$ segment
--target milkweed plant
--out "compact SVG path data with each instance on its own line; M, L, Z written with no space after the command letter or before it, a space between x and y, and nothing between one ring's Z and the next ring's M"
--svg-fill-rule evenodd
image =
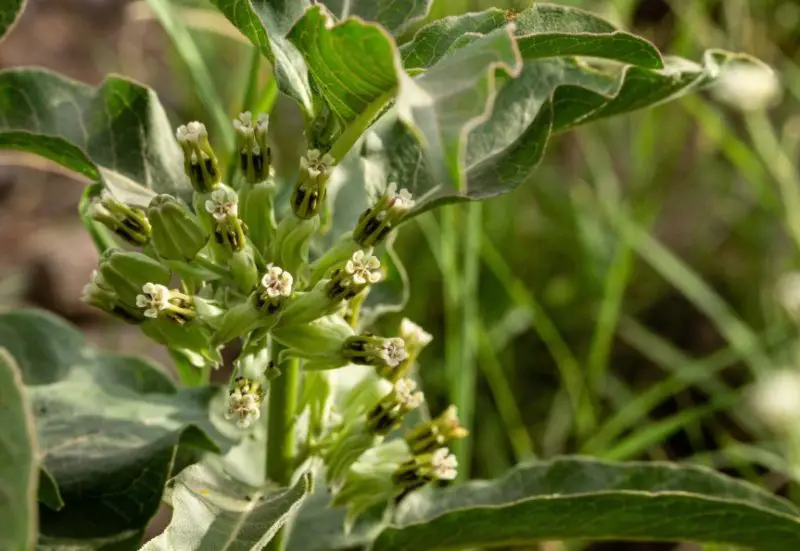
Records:
M800 514L794 506L757 488L701 468L663 463L610 463L575 456L521 464L498 480L456 483L459 463L450 446L470 434L455 405L431 412L420 387L420 355L434 336L409 318L390 331L376 331L381 313L403 309L383 285L421 302L425 290L408 281L391 243L415 216L449 203L481 200L536 181L532 174L551 136L584 123L664 102L712 83L732 65L768 70L750 57L713 50L698 63L662 55L652 44L582 10L540 3L519 12L494 9L422 23L429 0L213 0L213 4L252 42L256 69L262 56L273 68L269 86L234 117L207 100L208 121L170 122L152 89L115 75L94 88L38 68L13 68L0 72L0 145L43 156L89 179L78 213L101 253L82 295L84 302L133 327L168 350L179 384L148 360L112 354L90 347L76 329L48 314L26 309L0 315L3 435L0 440L0 545L1 549L196 550L474 549L552 540L630 539L685 540L787 550L800 546ZM196 47L172 5L156 0L150 3L184 53ZM173 510L169 526L145 544L143 534L162 502ZM5 32L24 6L19 0L1 7ZM233 372L223 389L208 381L228 359Z

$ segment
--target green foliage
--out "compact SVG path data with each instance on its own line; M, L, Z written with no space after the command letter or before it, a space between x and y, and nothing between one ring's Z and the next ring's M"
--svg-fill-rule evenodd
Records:
M16 21L21 14L25 5L25 0L6 0L0 8L0 41L6 35L16 22Z

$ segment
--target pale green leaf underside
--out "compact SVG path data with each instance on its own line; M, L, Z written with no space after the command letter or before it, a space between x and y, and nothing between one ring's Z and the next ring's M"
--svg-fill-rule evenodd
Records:
M151 89L119 77L109 77L96 89L41 69L22 68L0 71L0 147L41 155L93 180L101 180L122 199L146 205L152 195L159 192L179 192L188 188L188 182L182 170L182 156L165 113L155 94Z
M323 2L337 18L342 19L352 16L356 16L368 21L378 22L393 34L398 35L404 31L411 23L422 18L428 13L432 0L323 0Z
M790 504L755 487L701 468L659 463L610 464L587 459L565 458L550 462L521 466L496 481L477 481L449 489L412 495L402 503L396 517L397 526L388 528L378 537L372 551L463 549L483 546L522 545L544 540L601 539L687 541L721 543L755 548L761 551L789 551L800 547L800 511Z
M276 490L251 488L217 472L202 463L187 468L177 477L171 499L174 512L171 523L162 534L144 546L141 551L260 551L286 522L289 517L301 504L310 489L311 478L309 474L303 475L292 487Z
M155 366L137 358L109 354L90 348L77 330L54 317L37 311L24 310L0 315L0 347L5 347L17 361L33 405L37 435L44 466L54 482L41 497L51 506L58 505L58 489L64 505L58 512L46 506L40 507L40 532L50 543L77 538L100 543L130 536L134 542L158 506L164 485L173 472L179 443L188 448L217 450L217 444L209 439L209 433L221 444L227 443L208 421L208 404L215 390L211 388L177 391L171 380Z
M10 354L4 349L0 347L0 409L2 413L3 425L0 434L0 549L11 551L28 551L35 541L37 512L36 495L38 458L36 448L31 405L28 400L19 370Z
M5 0L0 7L0 42L11 29L21 14L25 5L25 0Z

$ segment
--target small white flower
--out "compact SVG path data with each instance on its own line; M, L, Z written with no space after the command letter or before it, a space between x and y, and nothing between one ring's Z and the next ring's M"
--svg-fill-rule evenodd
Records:
M267 267L267 273L262 277L261 284L264 289L267 296L271 298L275 298L281 296L287 297L291 295L293 284L293 277L290 273L270 263Z
M143 294L137 295L136 300L136 306L144 310L144 316L150 318L157 318L160 311L169 308L169 300L170 292L168 288L163 285L151 283L145 283L142 288Z
M368 255L361 250L355 252L345 265L345 271L352 276L352 281L359 285L364 285L368 283L378 283L381 279L381 273L377 271L380 267L380 261L374 255Z
M407 318L403 318L400 325L400 335L409 347L419 348L420 349L426 346L433 340L433 336L427 332L420 326Z
M433 474L440 480L454 480L457 475L457 469L458 465L457 458L452 454L450 452L448 448L438 448L433 454L431 460L431 466L433 470Z
M407 189L403 188L398 192L392 194L390 205L391 209L395 215L400 215L404 214L414 206L415 202L412 197L412 195Z
M232 190L228 190L221 187L213 191L210 199L205 202L205 210L209 213L218 221L223 221L229 217L234 217L238 216L238 195Z
M207 131L205 125L197 121L193 121L187 124L179 126L176 131L176 137L179 142L188 144L189 143L197 144L203 138L207 137Z
M399 338L389 338L384 341L380 355L389 367L396 367L407 358L407 353L403 339Z
M753 62L730 63L724 67L718 79L712 88L712 93L718 100L736 108L746 111L761 110L770 107L779 100L781 93L781 84L775 72L767 66Z
M406 378L402 378L394 384L395 397L402 407L408 410L414 409L420 406L424 400L424 395L421 391L416 391L416 384L412 379Z
M335 161L331 155L327 153L323 155L318 149L312 149L307 152L305 156L301 157L300 162L301 169L307 171L310 176L315 177L320 175L324 171L328 170L333 166Z
M259 116L255 125L255 131L262 134L266 134L268 128L269 118L266 113L261 113Z
M753 410L762 422L770 428L778 432L785 432L800 431L800 373L795 369L785 368L769 374L757 382L750 397Z
M253 129L252 120L252 115L250 111L246 111L239 114L237 118L233 120L233 124L234 128L237 132L245 132L250 131L251 133Z
M228 399L228 408L225 414L225 419L231 419L237 417L237 426L240 428L247 428L260 418L260 407L264 397L264 393L259 384L244 378L237 378L235 387L229 392Z

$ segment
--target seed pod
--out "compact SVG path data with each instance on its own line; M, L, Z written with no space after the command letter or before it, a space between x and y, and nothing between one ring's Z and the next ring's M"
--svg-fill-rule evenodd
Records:
M194 259L197 254L206 244L208 240L208 234L200 224L196 216L191 213L188 208L172 196L162 194L155 197L147 208L152 227L152 243L159 256L169 260L189 262Z

